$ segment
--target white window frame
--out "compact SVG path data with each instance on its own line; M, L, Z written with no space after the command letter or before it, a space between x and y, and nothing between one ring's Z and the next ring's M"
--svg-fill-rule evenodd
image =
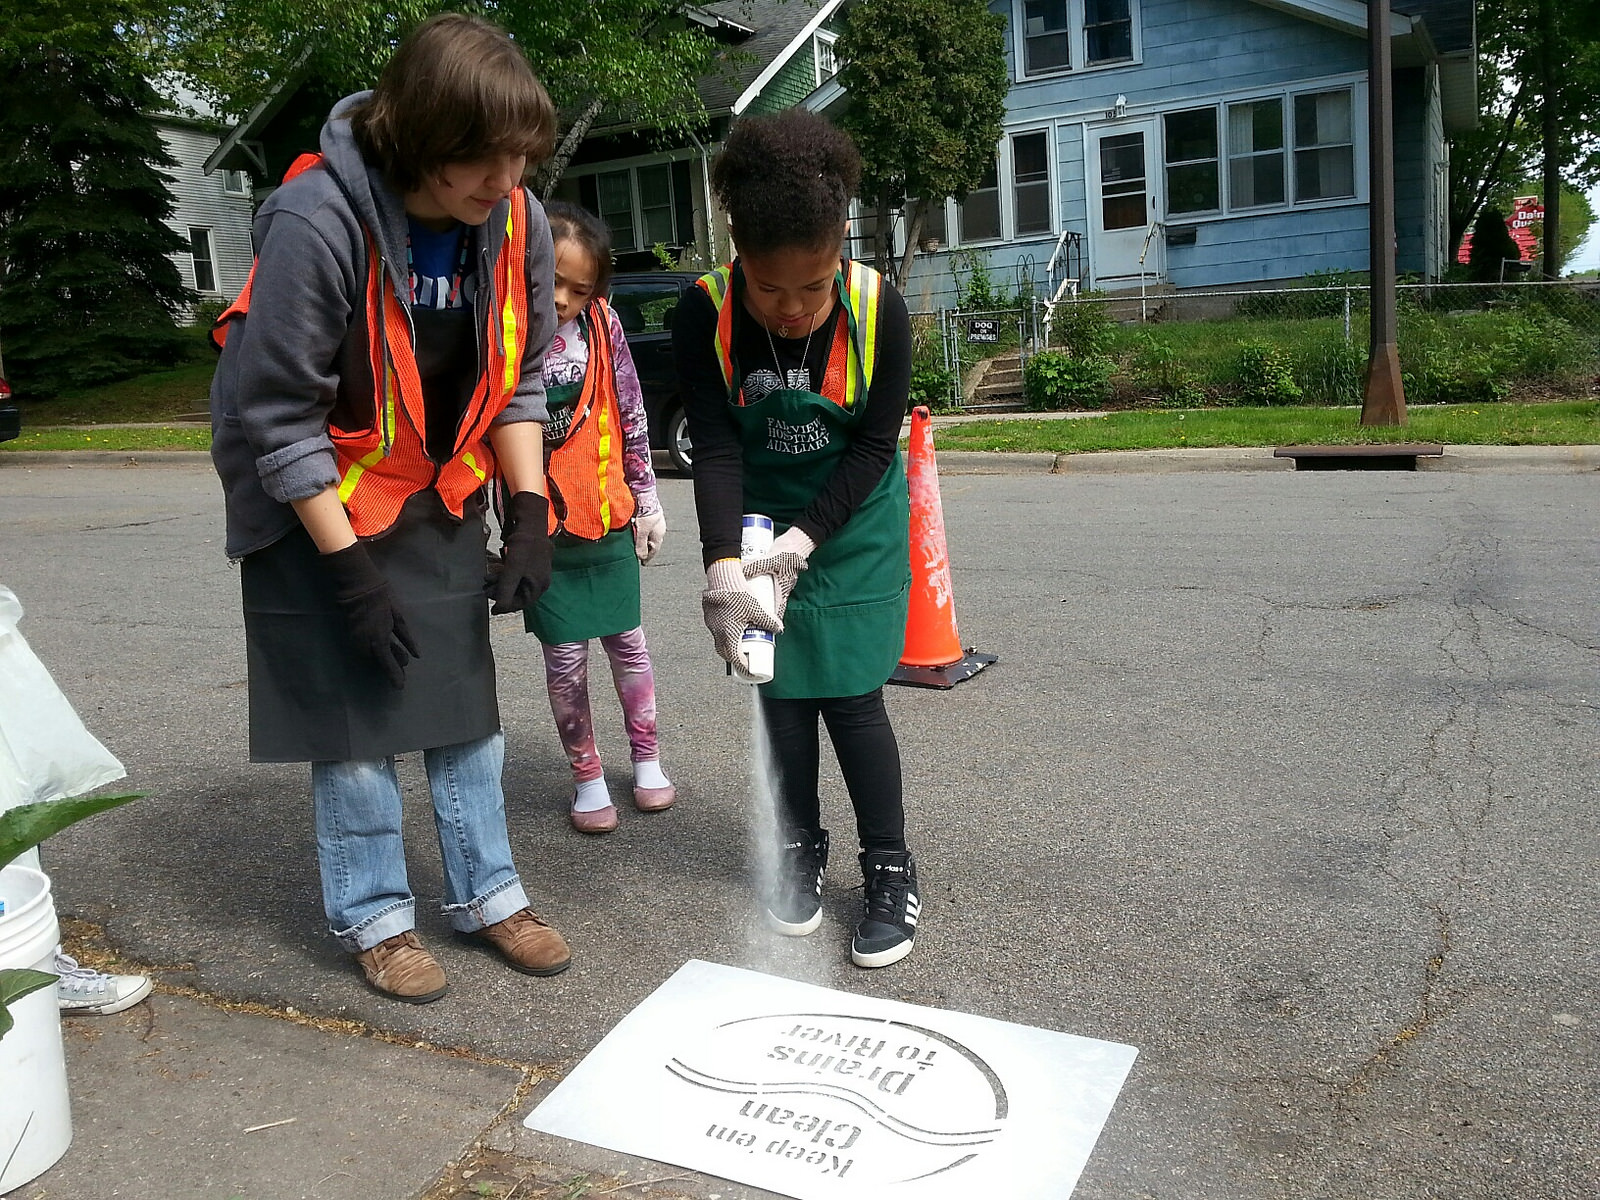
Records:
M812 41L813 58L815 73L815 86L819 86L827 80L836 76L840 65L837 56L836 46L838 34L820 29L813 34ZM825 71L823 63L824 51L831 60L833 65L832 71Z
M1129 58L1087 64L1086 0L1066 0L1069 65L1030 72L1027 67L1026 0L1012 0L1010 22L1015 68L1015 78L1018 82L1053 78L1067 74L1075 74L1122 68L1142 63L1142 0L1129 0L1131 54Z
M217 268L216 247L212 228L204 226L189 226L189 253L192 278L195 292L208 296L221 294L220 280ZM201 286L199 267L203 260L211 274L211 287ZM207 254L204 260L194 253L196 242L203 240Z
M1160 132L1159 162L1164 173L1166 169L1165 116L1170 112L1187 112L1211 107L1215 111L1219 140L1219 210L1208 212L1173 214L1167 209L1162 216L1170 228L1236 217L1255 217L1367 203L1367 170L1366 111L1369 100L1362 77L1351 74L1264 91L1242 91L1206 98L1198 103L1182 103L1154 110ZM1351 108L1351 143L1354 191L1352 195L1297 201L1293 111L1296 97L1341 91L1349 93ZM1277 203L1244 205L1233 202L1227 123L1228 106L1273 100L1281 101L1285 164L1285 199ZM1168 204L1163 173L1163 208Z
M629 246L615 245L617 253L648 252L655 243L651 242L639 244L646 236L642 195L638 178L638 170L659 167L666 168L670 201L668 210L672 218L674 241L665 244L693 244L693 237L686 243L678 226L678 200L672 175L672 166L684 156L649 158L596 164L594 169L573 173L569 178L577 179L583 176L594 176L597 190L599 177L625 173L628 177L631 219L635 244ZM605 219L604 213L598 213L601 219Z
M1357 123L1358 110L1353 86L1347 87L1322 87L1296 90L1285 109L1286 145L1294 161L1290 176L1292 187L1289 197L1295 207L1352 200L1361 193L1359 163L1357 155L1359 133ZM1295 138L1295 119L1293 108L1301 98L1345 92L1349 98L1349 142L1327 142L1304 148L1305 152L1349 147L1351 169L1351 191L1348 195L1314 197L1306 200L1300 199L1299 156L1303 149Z
M945 229L951 247L992 246L1021 241L1045 240L1056 236L1060 230L1058 161L1059 153L1057 128L1052 122L1007 128L996 150L997 158L996 174L999 199L1000 235L994 238L968 239L962 228L961 203L951 199L946 200ZM1049 228L1038 232L1018 233L1016 225L1016 178L1013 139L1038 134L1044 134L1048 184Z
M250 182L248 172L241 170L224 169L222 173L223 177L223 190L225 194L233 196L249 196L251 192Z
M1292 149L1287 140L1288 135L1286 110L1289 101L1278 94L1242 100L1231 100L1221 105L1221 149L1226 171L1226 181L1223 189L1229 211L1247 212L1281 207L1292 200ZM1274 149L1252 149L1235 153L1231 141L1231 111L1237 107L1254 106L1275 103L1279 106L1279 145ZM1235 202L1233 195L1233 171L1235 162L1250 162L1253 172L1254 160L1274 155L1279 159L1283 200L1246 203Z

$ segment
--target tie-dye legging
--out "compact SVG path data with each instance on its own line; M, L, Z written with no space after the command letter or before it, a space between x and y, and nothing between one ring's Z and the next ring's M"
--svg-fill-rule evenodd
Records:
M549 695L559 737L578 783L602 777L602 762L596 747L588 684L589 642L543 645ZM655 690L653 670L642 628L637 628L599 639L609 659L616 690L621 703L634 763L658 759Z

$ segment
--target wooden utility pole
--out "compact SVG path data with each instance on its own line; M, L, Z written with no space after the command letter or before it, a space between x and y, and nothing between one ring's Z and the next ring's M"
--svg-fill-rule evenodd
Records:
M1362 425L1405 425L1406 407L1397 346L1391 50L1390 37L1390 0L1368 0L1369 68L1368 116L1369 130L1370 330L1369 362L1361 418Z

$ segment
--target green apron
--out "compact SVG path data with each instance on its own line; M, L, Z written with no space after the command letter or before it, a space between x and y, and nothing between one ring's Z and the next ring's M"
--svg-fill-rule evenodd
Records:
M551 584L536 603L523 611L525 628L547 646L578 642L633 630L641 625L640 575L631 525L608 533L597 541L582 540L563 534L553 538ZM581 390L581 383L550 387L547 397L551 415L550 425L564 432L571 412Z
M774 679L762 691L777 699L844 697L868 693L883 685L900 661L904 646L910 581L908 489L898 448L880 481L843 526L813 552L789 600L784 617L785 631L776 638ZM862 415L814 392L784 388L743 406L730 402L730 411L742 438L744 511L769 515L780 534L818 495L848 450ZM850 320L849 308L841 303L842 319Z

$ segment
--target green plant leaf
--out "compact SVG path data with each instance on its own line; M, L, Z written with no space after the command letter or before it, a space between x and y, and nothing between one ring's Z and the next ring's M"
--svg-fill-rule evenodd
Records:
M20 806L0 814L0 869L9 864L21 854L60 830L88 817L139 798L143 794L121 794L106 796L73 797Z
M14 1026L14 1020L9 1011L9 1004L55 983L57 975L26 969L0 970L0 1039Z

